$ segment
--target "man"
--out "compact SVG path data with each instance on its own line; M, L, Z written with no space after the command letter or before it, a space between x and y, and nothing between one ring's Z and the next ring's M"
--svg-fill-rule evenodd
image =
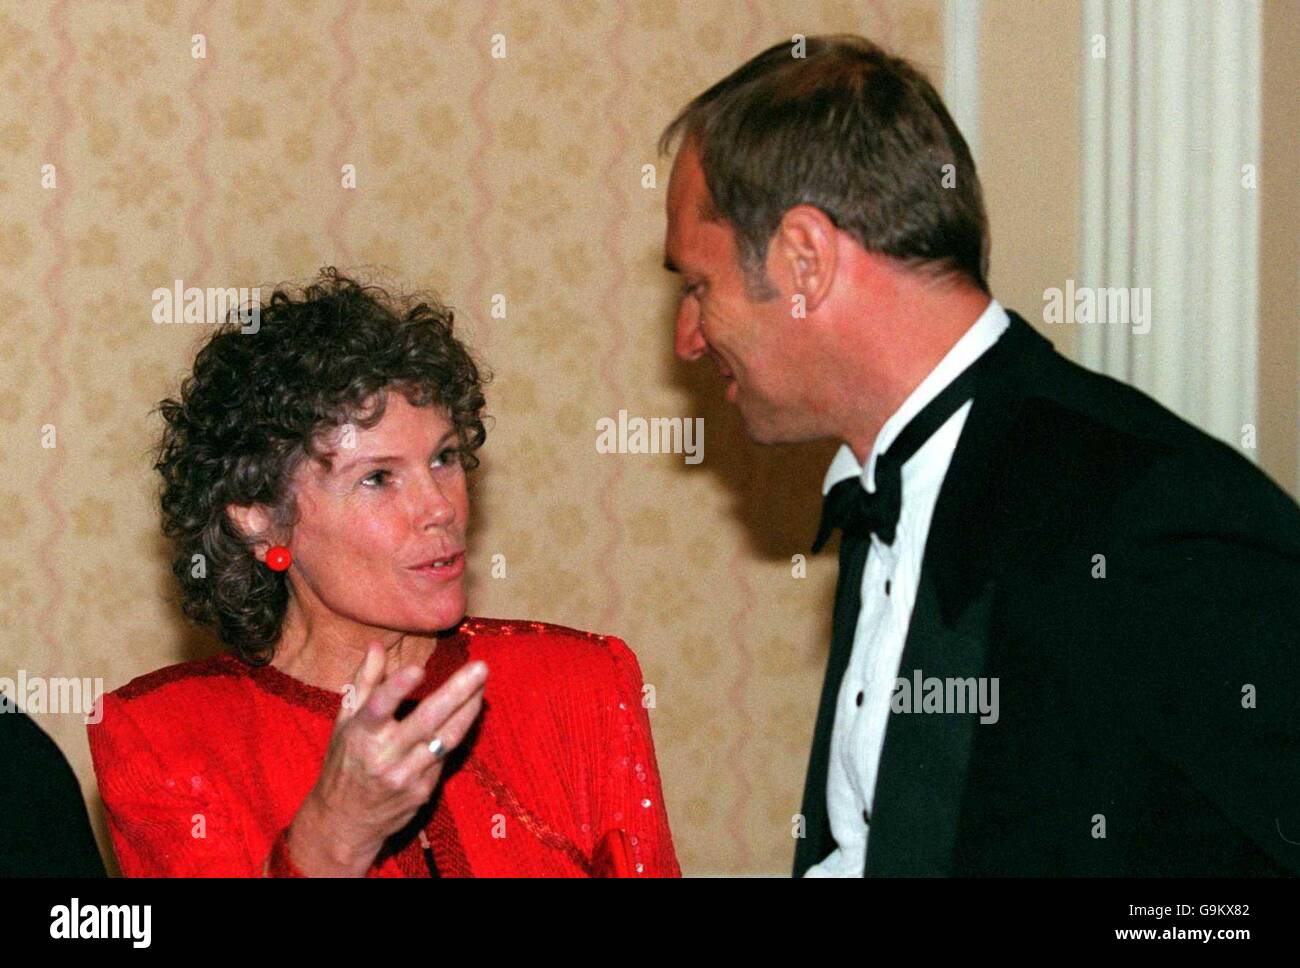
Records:
M90 826L87 810L76 775L54 740L6 694L0 692L0 877L104 877L106 872Z
M682 360L713 359L751 438L764 444L834 438L844 443L826 474L822 534L842 530L834 639L814 732L794 867L795 875L1235 875L1300 873L1300 509L1250 463L1130 387L1077 367L988 293L986 221L979 182L967 147L934 89L914 68L857 36L808 38L804 57L786 43L772 47L696 98L663 133L663 151L682 137L667 195L666 266L684 277L674 347Z

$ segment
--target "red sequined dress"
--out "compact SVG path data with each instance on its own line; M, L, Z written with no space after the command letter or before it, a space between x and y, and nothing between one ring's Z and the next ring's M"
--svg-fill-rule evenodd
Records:
M666 816L638 663L622 640L543 623L466 617L455 631L440 637L412 700L425 696L467 661L481 658L489 667L482 715L470 737L449 757L435 796L407 829L389 839L367 876L680 876ZM252 667L231 655L167 666L103 696L103 720L86 728L116 857L125 876L253 876L298 874L286 848L286 829L318 777L343 694L311 686L271 666Z

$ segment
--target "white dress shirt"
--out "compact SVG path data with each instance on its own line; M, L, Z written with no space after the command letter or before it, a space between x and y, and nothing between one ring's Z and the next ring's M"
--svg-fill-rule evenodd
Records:
M971 406L967 400L902 467L902 503L894 544L886 545L873 533L862 580L861 605L851 655L839 690L831 742L827 787L828 817L836 848L804 875L860 877L864 872L870 817L892 694L916 597L924 552L935 503ZM847 444L842 446L830 465L823 484L824 496L840 481L857 476L867 491L874 493L875 462L922 409L998 340L1010 323L1007 314L995 299L881 428L864 469Z

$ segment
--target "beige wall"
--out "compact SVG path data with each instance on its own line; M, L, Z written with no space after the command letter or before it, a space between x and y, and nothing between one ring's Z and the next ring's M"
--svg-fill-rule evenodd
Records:
M1262 153L1260 161L1260 279L1259 290L1260 336L1259 368L1260 388L1259 453L1261 466L1281 485L1300 497L1300 154L1297 150L1300 114L1300 3L1295 0L1272 0L1263 4L1262 111Z
M1080 212L1079 112L1081 0L983 0L980 45L981 177L989 213L992 242L990 282L997 299L1039 327L1061 352L1073 356L1075 335L1070 327L1042 327L1043 290L1077 276Z

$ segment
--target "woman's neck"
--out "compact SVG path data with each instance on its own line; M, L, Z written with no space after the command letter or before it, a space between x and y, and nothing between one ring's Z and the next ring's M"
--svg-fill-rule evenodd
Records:
M271 664L282 672L308 684L338 692L353 680L371 641L384 645L386 656L384 678L406 665L425 666L437 643L436 637L403 633L385 629L364 628L351 623L313 621L298 608L291 596L282 630Z

